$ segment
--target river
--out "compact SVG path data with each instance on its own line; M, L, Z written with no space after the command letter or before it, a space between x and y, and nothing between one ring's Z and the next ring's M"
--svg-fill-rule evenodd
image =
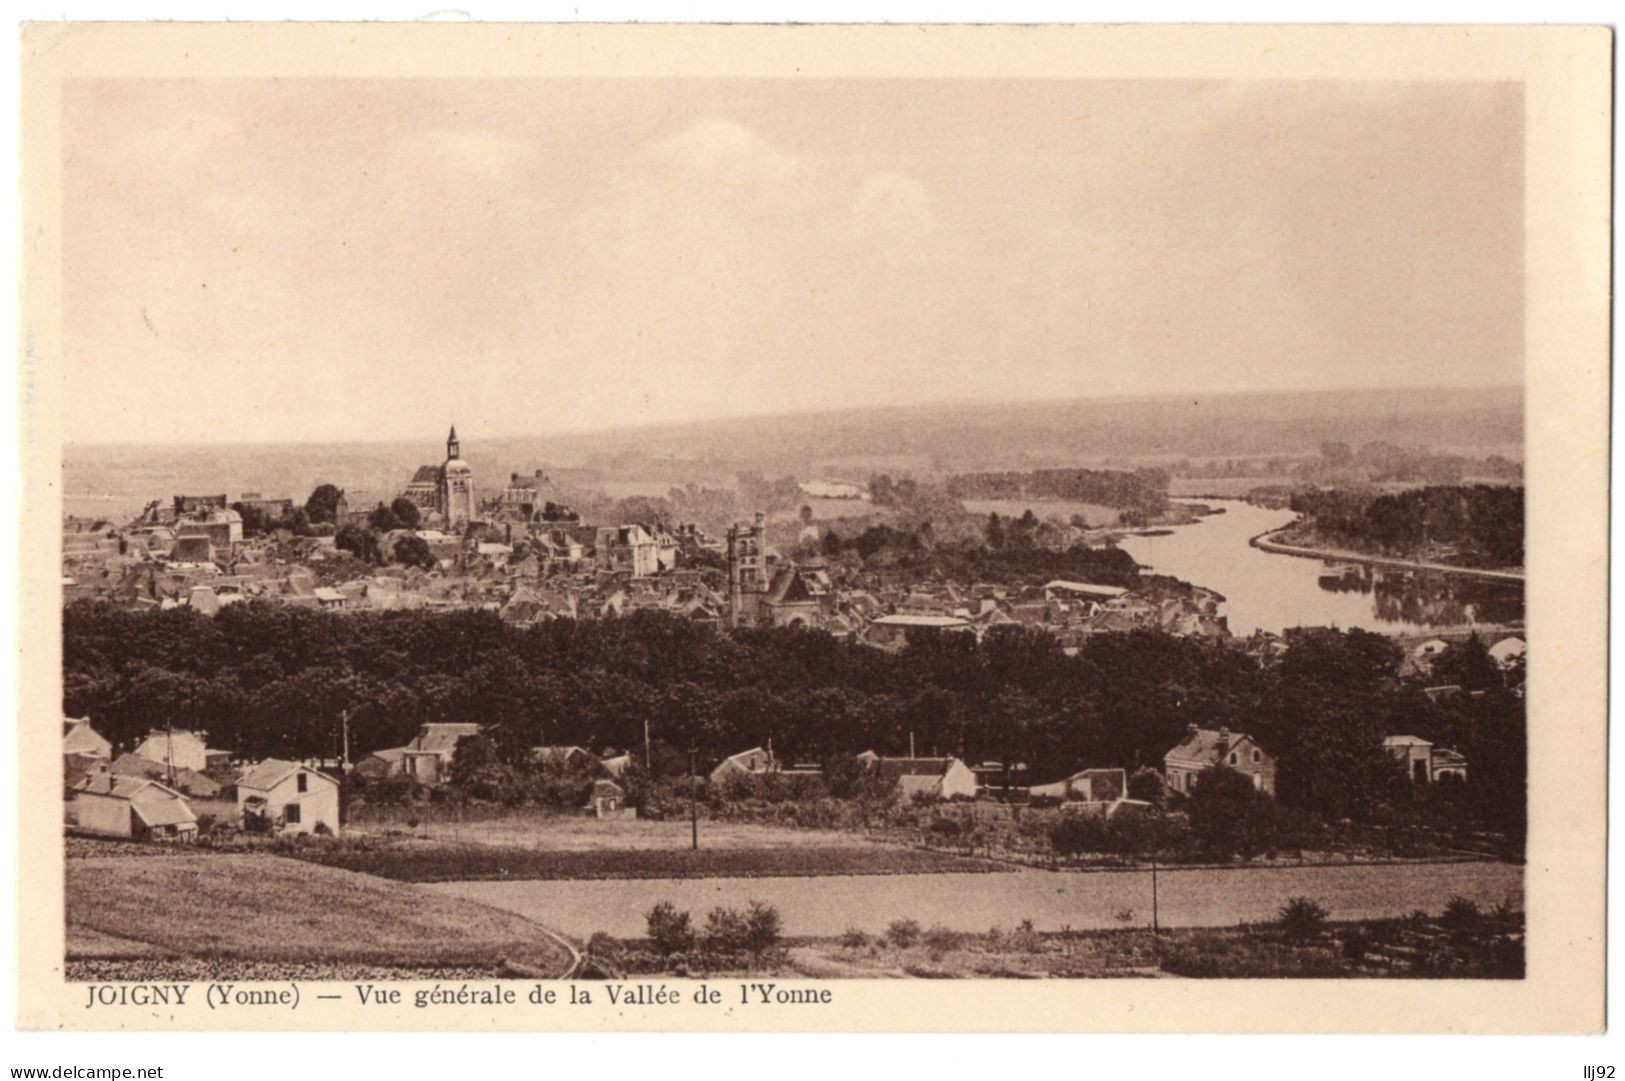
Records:
M741 907L761 899L779 908L788 935L837 936L852 927L876 934L894 919L912 918L925 927L941 925L960 932L984 932L993 927L1008 929L1029 918L1040 932L1150 925L1152 885L1150 871L1076 873L1023 870L1012 872L798 877L542 881L476 881L429 884L423 888L472 900L524 916L583 940L599 930L620 937L642 937L649 908L668 900L701 922L713 906ZM1325 906L1335 920L1405 916L1419 908L1437 916L1452 896L1468 897L1482 908L1507 901L1522 908L1523 867L1504 863L1457 863L1164 870L1158 873L1158 919L1164 927L1232 926L1244 922L1269 922L1290 897L1309 896Z
M1258 629L1276 633L1298 626L1331 626L1394 633L1422 633L1435 628L1458 628L1474 623L1506 623L1523 619L1522 586L1446 574L1385 569L1269 553L1250 546L1250 538L1288 524L1295 516L1290 510L1262 508L1235 500L1195 500L1225 512L1172 528L1163 536L1130 534L1119 543L1136 561L1153 570L1218 592L1227 598L1222 610L1232 633L1243 637Z

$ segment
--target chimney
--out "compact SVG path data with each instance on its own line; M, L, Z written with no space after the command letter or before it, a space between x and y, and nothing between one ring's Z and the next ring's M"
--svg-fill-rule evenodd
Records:
M1219 732L1218 744L1217 745L1219 752L1222 754L1227 751L1230 743L1230 735L1227 726L1222 726Z
M1199 726L1193 722L1187 725L1186 732L1188 738L1193 738L1199 733Z

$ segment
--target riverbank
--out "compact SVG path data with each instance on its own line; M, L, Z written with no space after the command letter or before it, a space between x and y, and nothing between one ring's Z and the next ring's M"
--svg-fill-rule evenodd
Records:
M854 876L442 882L419 887L431 893L471 901L543 923L583 941L600 931L623 939L643 936L648 909L663 901L702 914L719 905L741 908L758 899L779 908L788 935L835 938L853 927L875 934L896 919L913 919L923 927L941 926L954 932L981 932L992 926L1028 920L1037 932L1151 926L1154 875L1149 869L1096 874L1011 869L1003 872ZM1523 906L1523 866L1496 862L1440 863L1212 869L1160 869L1156 872L1158 917L1162 927L1218 927L1271 922L1282 905L1297 895L1313 897L1339 919L1399 918L1418 910L1439 912L1452 897L1465 897L1485 909L1495 905Z
M1253 547L1269 553L1321 560L1331 560L1373 566L1467 576L1490 580L1523 583L1526 576L1520 572L1463 567L1435 562L1410 560L1394 557L1378 556L1345 549L1316 548L1287 544L1271 539L1298 524L1295 522L1251 537L1248 543Z

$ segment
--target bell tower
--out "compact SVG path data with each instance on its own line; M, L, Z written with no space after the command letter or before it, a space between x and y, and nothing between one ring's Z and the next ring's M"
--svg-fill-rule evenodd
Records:
M460 454L460 445L455 428L454 423L450 428L449 434L447 440L447 461L459 458Z

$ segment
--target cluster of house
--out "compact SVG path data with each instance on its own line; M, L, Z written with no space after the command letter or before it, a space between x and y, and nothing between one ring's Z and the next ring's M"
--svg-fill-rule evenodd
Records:
M156 729L130 753L113 758L111 744L84 719L65 718L63 739L67 828L81 833L138 840L190 841L199 829L194 803L228 813L244 831L276 833L340 832L340 782L328 772L306 763L272 759L244 766L233 765L230 754L208 748L204 733ZM1089 767L1052 783L1011 785L1009 765L993 761L971 766L954 756L884 756L868 750L854 757L867 768L895 781L899 801L967 800L990 795L1060 801L1108 816L1145 803L1130 798L1125 769ZM1223 766L1249 779L1256 791L1273 798L1276 790L1276 759L1249 734L1192 725L1163 758L1163 782L1172 793L1191 794L1206 772ZM354 772L372 782L399 776L428 788L448 783L460 740L482 733L476 723L429 723L405 746L376 751L355 763ZM631 759L627 753L594 754L581 746L533 747L531 756L537 764L596 773L583 811L600 819L633 815L622 780ZM1409 735L1386 736L1383 745L1417 785L1467 781L1467 759L1458 752ZM782 762L770 748L754 747L723 758L707 775L719 789L749 778L822 776L822 767Z
M98 836L138 840L190 841L196 838L200 812L229 816L245 831L276 833L340 832L340 785L332 775L304 763L270 759L239 768L229 753L208 748L205 733L177 730L155 730L132 751L114 758L111 743L95 731L87 719L64 718L64 760L65 826L71 831Z

